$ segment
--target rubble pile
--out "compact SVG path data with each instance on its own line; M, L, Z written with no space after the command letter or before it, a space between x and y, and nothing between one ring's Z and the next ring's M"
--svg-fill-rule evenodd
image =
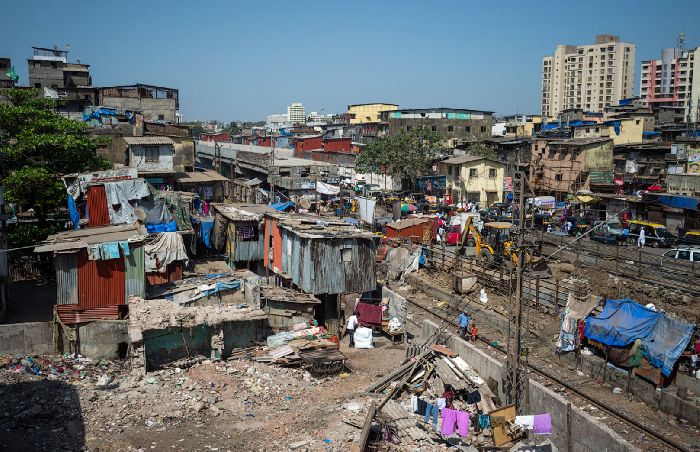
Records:
M526 428L518 424L514 406L497 407L497 398L483 379L460 357L448 348L440 345L433 346L410 359L392 373L369 388L370 392L386 392L384 400L379 406L373 422L370 442L386 450L404 450L408 449L435 450L453 447L466 450L472 448L509 447L526 434Z

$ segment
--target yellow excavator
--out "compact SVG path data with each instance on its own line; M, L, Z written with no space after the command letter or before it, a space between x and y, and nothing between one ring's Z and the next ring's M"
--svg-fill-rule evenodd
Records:
M484 224L481 232L479 232L473 223L473 217L468 217L458 245L458 253L463 254L468 241L472 241L476 249L475 254L478 261L485 267L492 267L505 263L507 267L514 266L517 264L517 254L514 250L513 238L511 237L512 223L504 222L490 222ZM546 271L547 267L546 263L537 257L533 256L529 253L525 251L524 255L526 264L532 264L532 271ZM470 233L472 237L471 240L467 239Z

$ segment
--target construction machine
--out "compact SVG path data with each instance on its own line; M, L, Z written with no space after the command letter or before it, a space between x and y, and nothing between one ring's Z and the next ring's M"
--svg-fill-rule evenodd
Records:
M508 222L491 222L483 224L481 232L474 226L472 216L467 221L459 242L457 252L462 255L466 246L469 241L473 241L477 260L485 267L499 266L503 263L508 267L514 266L517 262L517 255L511 232L513 228L513 224ZM538 257L528 252L524 252L525 263L530 265L532 271L541 272L547 272L547 267L546 262ZM471 239L468 238L471 233Z

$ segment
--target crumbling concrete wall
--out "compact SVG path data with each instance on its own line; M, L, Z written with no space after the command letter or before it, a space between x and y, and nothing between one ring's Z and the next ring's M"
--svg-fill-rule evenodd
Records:
M0 354L29 355L50 354L54 353L52 328L53 322L30 322L28 323L4 324L0 326Z
M529 379L529 406L524 409L531 414L550 413L552 416L553 434L549 437L558 450L569 451L568 445L567 422L571 419L571 452L598 452L602 450L629 451L638 451L635 447L619 435L603 424L575 406L569 407L569 401L534 380ZM492 379L498 384L497 393L502 402L504 399L503 389L505 378L505 364L501 356L494 358L471 344L450 333L444 333L447 340L446 344L456 352L488 382ZM428 320L423 321L423 334L426 338L438 329L438 325Z
M124 320L102 320L88 323L79 326L78 331L78 336L80 344L79 350L82 355L92 359L116 359L123 358L126 352L126 347L128 343L128 321Z

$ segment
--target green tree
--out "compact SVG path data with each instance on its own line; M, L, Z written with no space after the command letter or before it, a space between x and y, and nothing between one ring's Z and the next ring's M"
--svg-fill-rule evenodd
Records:
M202 125L200 122L184 122L180 124L183 125L187 127L189 131L191 136L196 138L197 137L201 134L206 132L206 130Z
M370 172L384 174L403 180L407 179L413 182L421 175L428 172L432 164L445 150L442 137L426 129L418 129L407 132L402 132L381 137L366 146L364 150L359 154L356 164L357 170L364 173Z
M224 128L224 132L228 133L230 135L237 135L241 133L243 129L239 126L237 122L233 121L232 121L228 123L228 125Z
M35 229L39 235L46 230L45 223L47 215L61 206L65 206L67 194L59 179L61 175L109 168L109 162L96 155L98 141L90 137L86 126L82 123L67 119L55 112L56 101L43 98L39 90L12 89L0 90L0 173L7 200L24 209L33 208L41 225Z

